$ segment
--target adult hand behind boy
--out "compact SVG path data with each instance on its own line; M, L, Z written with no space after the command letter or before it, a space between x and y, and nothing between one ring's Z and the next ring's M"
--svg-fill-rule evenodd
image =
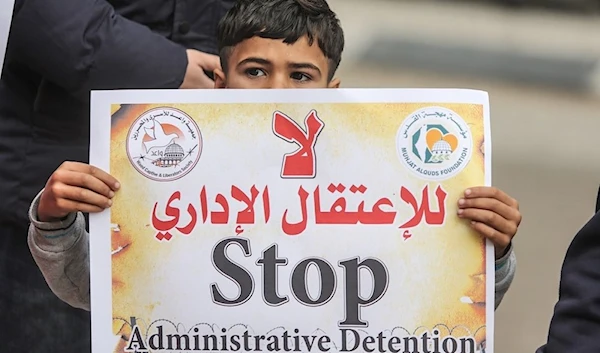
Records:
M502 191L494 187L475 187L466 190L463 198L458 201L458 217L471 221L471 226L479 233L494 243L496 259L501 258L506 252L513 238L516 234L522 218L517 201Z
M87 164L76 162L64 162L50 177L42 193L37 211L39 220L43 222L49 222L63 219L71 213L79 211L89 213L99 212L112 205L112 199L120 186L115 178L98 168Z
M220 60L218 56L201 52L197 50L189 49L185 52L187 53L188 63L183 81L179 89L210 89L214 88L215 84L214 82L205 72L213 73L216 69L221 69Z

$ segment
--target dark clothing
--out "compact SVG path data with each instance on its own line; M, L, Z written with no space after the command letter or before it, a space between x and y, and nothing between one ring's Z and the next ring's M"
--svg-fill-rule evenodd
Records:
M562 269L559 293L559 300L555 307L554 315L550 327L547 344L537 350L537 353L596 353L600 351L600 213L596 213L591 219L575 236L567 252Z
M216 28L219 20L233 4L233 0L27 0L16 0L4 67L0 82L0 223L2 234L0 242L0 331L2 335L2 351L19 352L61 351L67 353L89 351L89 317L87 313L66 306L50 292L32 258L27 246L28 206L54 170L65 160L87 162L89 147L89 93L91 89L148 88L166 89L179 87L183 81L187 64L185 49L189 47L216 55Z
M23 249L21 235L27 228L6 227L2 223L2 235L0 239L0 277L2 281L0 288L0 327L2 340L0 352L66 352L90 352L90 317L89 312L72 308L59 299L54 293L50 291L40 271L33 260L27 247Z

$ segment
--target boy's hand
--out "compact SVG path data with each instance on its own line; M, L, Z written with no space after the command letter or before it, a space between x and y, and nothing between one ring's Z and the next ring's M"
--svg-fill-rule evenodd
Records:
M75 162L64 162L50 177L41 196L37 211L39 221L48 222L62 219L70 213L79 211L89 213L99 212L112 205L112 199L120 185L114 177L96 167L87 164Z
M466 190L464 197L458 201L459 210L457 215L461 218L470 220L473 228L482 235L492 241L495 246L496 259L501 258L505 253L513 238L516 234L522 218L517 201L498 189L493 187L475 187Z

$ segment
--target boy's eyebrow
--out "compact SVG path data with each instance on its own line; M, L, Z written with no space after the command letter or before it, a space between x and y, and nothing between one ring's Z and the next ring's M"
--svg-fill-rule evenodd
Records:
M310 63L291 63L290 62L289 67L296 69L311 69L317 71L320 75L321 73L321 72L319 68L315 65Z
M238 66L249 63L261 64L266 65L271 65L271 62L268 60L263 58L255 57L250 57L243 60L238 63Z
M266 65L272 65L272 63L268 60L263 58L257 57L249 57L237 63L239 67L240 66L244 64L251 63ZM297 63L293 62L288 64L289 68L300 69L311 69L321 73L320 69L315 65L310 63Z

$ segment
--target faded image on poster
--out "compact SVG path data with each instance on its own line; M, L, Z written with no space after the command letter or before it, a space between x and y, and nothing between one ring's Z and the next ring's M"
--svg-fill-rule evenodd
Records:
M110 210L90 217L93 352L128 352L493 352L494 262L493 246L472 230L468 222L457 217L457 203L468 187L490 185L490 144L488 95L484 92L464 90L329 89L325 90L295 90L127 91L93 92L91 162L113 174L123 185Z

